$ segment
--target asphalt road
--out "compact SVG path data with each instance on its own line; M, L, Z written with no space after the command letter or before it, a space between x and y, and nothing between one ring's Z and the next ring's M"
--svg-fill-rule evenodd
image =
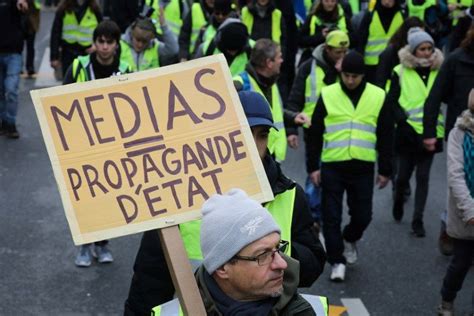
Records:
M123 237L111 241L115 262L106 266L96 264L86 269L76 268L73 261L76 253L68 227L36 115L29 95L29 91L55 82L51 79L51 69L44 63L40 68L44 55L48 52L49 32L53 17L53 12L43 12L41 29L37 36L37 67L40 71L37 80L23 79L20 86L18 125L21 136L20 140L0 139L0 315L114 315L121 314L132 274L133 263L140 239L139 235ZM434 315L440 299L439 291L449 258L442 256L437 249L437 238L439 227L439 214L446 206L445 154L436 155L431 174L431 186L425 214L426 238L418 239L410 235L410 217L413 206L413 197L407 203L405 219L398 225L391 217L391 189L375 190L373 220L359 245L359 262L353 267L348 268L346 282L338 284L329 282L330 267L326 266L325 272L313 286L303 292L328 296L331 304L338 307L333 308L332 315ZM303 185L305 177L303 151L290 151L288 160L283 165L285 172L297 182ZM471 294L474 287L474 274L471 268L455 303L459 315L467 314L471 307ZM45 61L50 61L46 54Z

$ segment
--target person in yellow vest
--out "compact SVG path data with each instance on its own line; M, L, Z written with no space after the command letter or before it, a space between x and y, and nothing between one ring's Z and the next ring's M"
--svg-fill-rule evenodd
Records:
M328 309L327 298L321 297L317 312L297 291L299 263L284 253L290 243L284 239L281 229L270 213L256 201L252 199L241 189L232 189L224 194L214 194L202 205L201 247L204 261L195 274L199 290L207 315L299 315L304 316L327 315ZM160 306L153 309L152 315L159 316L172 315L171 311L167 311ZM174 315L182 315L183 313L176 309Z
M452 19L452 26L456 26L460 18L466 15L466 10L469 10L472 5L473 7L473 4L472 0L448 0L448 9L450 13L450 15Z
M182 26L184 17L188 14L189 10L188 2L184 0L145 0L145 5L153 9L153 11L150 17L155 24L156 29L159 36L163 35L163 31L161 28L161 23L160 21L162 15L167 22L167 26L171 31L177 40Z
M256 42L254 47L251 52L250 61L245 68L245 70L234 77L234 83L238 91L255 91L263 95L267 100L270 105L274 121L278 129L270 131L268 144L269 152L280 162L285 160L287 147L287 143L284 122L284 113L283 104L279 89L276 83L280 72L280 68L283 61L281 50L278 44L269 39L261 39Z
M196 42L201 28L208 24L211 16L214 5L214 0L200 0L193 3L190 10L184 20L179 35L178 44L179 42L179 61L185 61L191 59L197 49Z
M155 24L148 18L138 18L127 30L122 36L120 43L120 59L129 64L134 72L144 70L155 68L168 64L171 64L177 55L178 51L178 45L177 40L167 25L163 14L160 14L160 21L161 29L163 33L161 37L162 41L158 40L156 36Z
M394 110L395 123L397 124L395 140L395 149L399 158L399 166L396 181L393 209L393 216L396 221L401 221L404 211L404 192L416 167L416 186L414 212L412 219L412 233L417 237L425 237L425 232L423 221L423 215L429 188L429 175L435 151L428 151L424 149L422 140L423 130L423 113L424 105L443 61L443 56L440 50L435 48L434 41L431 36L420 28L409 29L408 36L408 44L399 51L400 64L394 68L394 72L392 76L390 90L386 101ZM437 151L441 151L444 134L444 120L441 113L438 118L437 136L438 142Z
M204 26L200 29L198 37L196 41L196 47L200 48L200 45L208 41L212 40L215 36L219 27L228 18L239 18L238 13L232 10L232 4L233 6L232 0L215 0L213 10L210 19L209 23Z
M335 83L339 75L342 59L347 53L350 42L347 33L339 30L334 30L327 35L325 44L321 44L313 51L312 58L306 61L300 66L286 105L287 110L293 112L294 119L290 121L285 121L288 145L292 148L298 148L298 126L303 125L305 142L310 141L307 137L307 128L310 126L311 118L322 88L328 85ZM319 229L321 220L320 201L320 192L319 187L315 187L308 176L306 182L305 191L307 196L315 224L317 229ZM300 114L304 114L304 118L300 119ZM306 160L311 159L307 155Z
M437 1L435 0L407 0L406 3L409 18L410 17L417 17L423 21L425 21L425 18L427 11L437 6Z
M58 6L51 31L50 44L50 64L54 68L62 67L63 77L75 58L82 55L86 55L93 52L94 48L92 44L92 35L94 30L102 19L102 14L99 6L95 0L65 0Z
M341 67L341 81L323 88L312 118L312 123L308 132L310 141L306 143L307 155L312 158L307 164L312 183L322 188L321 202L323 231L328 258L328 262L332 265L330 281L344 281L345 277L346 264L354 264L358 257L356 242L360 240L372 217L372 203L374 184L374 171L375 163L378 157L378 174L375 181L381 189L386 186L392 172L391 159L394 126L390 108L384 104L385 91L367 82L364 77L365 70L363 56L353 50L344 57ZM350 220L341 233L344 192L346 193L349 210Z
M375 81L375 74L377 66L379 62L379 56L387 46L390 39L404 22L404 16L400 7L399 0L377 0L374 11L367 11L362 18L358 33L359 39L357 49L364 57L365 63L367 67L366 79L373 84Z
M312 285L323 271L326 258L324 250L317 236L312 229L312 221L303 190L299 185L285 176L280 167L269 154L267 148L269 130L274 127L272 115L268 103L261 94L251 91L240 91L239 97L250 127L269 182L276 200L264 205L270 212L281 227L281 238L290 242L286 252L293 258L299 261L300 265L298 287L308 287ZM125 305L125 315L146 315L154 307L172 300L174 289L158 236L155 230L144 232L134 266L134 272L127 301ZM203 259L200 247L200 220L180 225L181 233L189 258L198 265Z
M338 0L321 0L311 9L305 22L301 27L298 40L299 47L305 49L300 64L311 57L312 51L318 46L325 43L325 39L329 33L334 30L339 30L345 32L351 37L352 35L352 27L350 21L350 14L346 14L342 6Z
M249 38L246 27L238 19L232 18L227 18L219 27L215 36L211 39L201 44L196 53L195 58L223 53L225 57L232 76L234 76L244 71L249 59L252 43Z
M110 20L105 20L98 25L93 32L92 38L96 51L88 55L77 57L68 69L64 78L63 84L82 82L105 78L123 73L127 73L131 72L130 66L119 59L117 52L120 38L120 29L116 23ZM76 267L89 267L92 262L92 257L95 257L99 263L104 264L113 262L113 257L108 247L108 239L94 243L94 247L90 244L85 244L81 246L75 260Z

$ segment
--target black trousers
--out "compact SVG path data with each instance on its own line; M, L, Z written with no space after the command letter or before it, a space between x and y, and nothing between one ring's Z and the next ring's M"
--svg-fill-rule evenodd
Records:
M472 261L474 257L474 240L468 240L454 239L453 237L453 254L444 279L441 291L442 298L444 301L451 302L455 300L457 292L462 288L463 282L472 264Z
M28 34L27 35L25 39L26 41L26 69L28 73L34 73L35 71L34 63L35 55L35 45L34 47L35 42L35 38L36 32L32 32Z
M415 203L415 207L413 215L413 221L422 221L427 198L428 195L430 171L434 154L426 152L415 153L399 153L399 167L396 182L395 199L403 201L403 197L406 187L408 187L411 176L416 166L416 180Z
M372 219L372 203L374 180L374 171L363 174L359 173L344 172L328 164L323 164L321 168L321 184L322 188L321 199L322 221L328 261L330 264L341 263L345 263L347 259L343 256L344 246L343 240L350 242L358 241L362 236ZM350 221L344 228L342 233L341 228L344 192L347 192L347 202L349 209Z

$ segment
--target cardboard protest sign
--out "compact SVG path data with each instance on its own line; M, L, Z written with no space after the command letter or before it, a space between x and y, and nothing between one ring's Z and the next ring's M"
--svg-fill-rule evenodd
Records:
M235 89L224 56L219 55L154 70L83 83L32 91L31 94L75 244L81 244L177 224L199 218L201 205L212 194L225 192L234 187L242 188L253 198L261 202L272 200L273 196Z

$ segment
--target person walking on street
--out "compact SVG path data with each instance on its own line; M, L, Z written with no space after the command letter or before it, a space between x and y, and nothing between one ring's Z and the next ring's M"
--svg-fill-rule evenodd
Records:
M441 289L442 302L438 308L438 316L454 316L454 301L472 264L474 257L474 89L471 89L468 107L457 120L449 135L447 146L447 165L448 199L447 233L453 240L453 256L447 269ZM474 300L471 313L474 313Z
M21 24L22 14L28 11L28 2L25 0L0 0L0 25L5 32L0 40L0 135L4 135L10 138L15 139L19 138L19 134L16 124L16 119L18 108L18 95L20 75L22 68L22 51L24 38L23 31Z
M434 39L420 28L415 27L408 30L408 44L399 51L400 64L394 68L394 73L391 79L391 86L386 101L393 110L396 126L395 147L399 160L399 166L396 181L393 209L393 216L396 221L401 221L404 211L405 192L414 169L416 168L416 179L415 208L412 221L412 232L417 237L425 237L425 231L423 220L423 215L428 194L430 170L435 151L426 151L422 142L423 127L422 123L423 117L423 106L430 91L443 61L443 53L435 47ZM442 151L442 143L444 135L444 118L440 114L437 131L438 151Z
M112 76L131 72L129 65L119 59L117 52L120 39L120 29L116 23L110 20L105 20L94 29L93 34L92 41L96 49L93 53L84 56L80 56L73 60L65 75L63 84L91 81L97 79L107 78ZM75 260L76 267L89 267L92 262L92 256L96 257L99 263L108 263L113 262L113 257L107 246L108 240L105 240L94 243L94 249L91 244L85 244L81 246Z
M342 59L346 55L350 43L348 35L344 32L339 30L334 30L327 35L325 44L321 44L314 50L310 60L305 61L299 68L296 78L286 105L286 110L294 113L294 120L285 120L288 144L291 148L298 148L298 125L303 125L305 143L311 141L308 137L307 131L310 125L306 121L308 118L310 123L316 104L321 92L322 88L334 83L338 80ZM308 175L306 182L305 189L315 223L315 227L319 230L321 222L320 199L320 188L314 185ZM304 118L300 119L300 114L304 114ZM306 162L312 157L306 156Z
M386 186L392 173L391 158L393 135L393 122L390 108L384 104L385 94L383 90L366 82L363 56L353 50L344 57L341 67L341 81L323 88L312 118L311 126L308 132L310 141L306 143L307 156L312 158L308 161L308 172L313 183L322 188L322 221L328 261L332 265L330 280L342 282L345 278L346 264L354 264L358 258L357 243L370 223L372 216L372 202L374 183L374 169L376 158L378 157L378 174L376 182L381 189ZM341 233L344 192L347 192L347 202L349 209L350 221Z
M63 76L76 57L86 55L94 51L92 40L92 33L102 19L102 14L99 6L95 0L63 0L57 10L51 31L50 44L50 59L51 67L55 69L61 66Z

